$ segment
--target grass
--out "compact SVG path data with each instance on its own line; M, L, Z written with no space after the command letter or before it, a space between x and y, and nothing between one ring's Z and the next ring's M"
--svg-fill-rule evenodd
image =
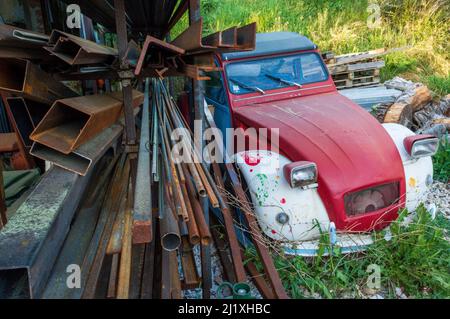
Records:
M434 177L437 180L448 183L450 180L450 143L448 138L448 134L443 138L441 139L438 151L433 157Z
M384 239L385 231L374 234L375 243L362 253L343 255L338 248L334 248L331 256L319 255L315 257L286 257L280 254L274 254L275 263L283 283L289 295L293 298L343 298L361 298L368 294L381 293L386 298L396 298L396 289L400 288L406 296L416 298L450 298L450 244L447 237L450 229L450 222L440 214L433 220L423 205L418 208L413 221L407 225L402 222L408 214L406 210L402 212L400 218L390 226L391 238L388 242ZM381 283L380 289L369 292L367 286L369 265L376 265L380 267ZM247 250L247 254L255 263L262 273L263 269L253 250ZM322 246L332 250L328 243L328 234L324 233L322 237Z
M305 0L202 0L202 14L205 20L204 34L208 34L235 25L242 25L252 22L257 22L259 32L283 31L294 31L308 36L324 51L332 51L339 54L365 51L382 47L390 48L410 46L407 50L385 56L386 67L381 70L382 81L399 75L411 80L423 82L439 95L450 94L450 66L449 57L450 47L448 39L450 34L450 2L446 0L338 0L331 1L323 0ZM367 22L374 13L368 6L373 3L379 5L381 21L380 27L370 28ZM172 36L179 34L187 25L186 15L175 29Z

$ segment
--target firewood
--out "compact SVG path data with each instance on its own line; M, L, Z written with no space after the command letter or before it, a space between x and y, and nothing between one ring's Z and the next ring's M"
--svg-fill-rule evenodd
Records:
M450 117L446 117L448 118L441 118L435 119L434 118L433 123L438 124L442 124L446 126L448 132L449 130L450 132Z
M415 94L411 97L410 102L410 104L414 112L421 110L424 106L428 104L432 99L431 91L425 86L421 86L415 89Z
M386 123L396 123L401 124L407 127L411 127L413 114L412 108L410 104L402 103L395 103L390 106L385 115L384 118L383 122Z

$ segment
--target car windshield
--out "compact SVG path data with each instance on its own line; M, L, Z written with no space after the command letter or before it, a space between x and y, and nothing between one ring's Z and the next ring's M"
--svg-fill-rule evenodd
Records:
M252 92L258 92L264 95L266 90L276 89L291 86L301 87L304 84L324 81L328 79L328 74L322 61L317 53L305 53L293 55L264 58L250 61L231 63L226 67L226 71L230 89L233 94L244 94Z

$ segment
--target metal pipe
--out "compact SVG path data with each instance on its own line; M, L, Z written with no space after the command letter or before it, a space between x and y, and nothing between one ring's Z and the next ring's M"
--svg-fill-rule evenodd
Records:
M201 205L199 201L196 196L196 192L191 180L187 177L186 182L187 190L189 199L191 203L195 219L201 238L201 242L205 245L209 244L211 241L211 234L209 230L209 227L205 219L205 215L203 215L203 210ZM182 167L184 168L186 175L186 167Z
M165 199L167 203L170 203L166 207L163 218L160 220L161 234L161 245L165 251L172 251L178 249L181 243L181 239L180 232L178 226L177 220L175 218L174 213L172 209L170 204L171 200L168 193L167 187L166 185Z

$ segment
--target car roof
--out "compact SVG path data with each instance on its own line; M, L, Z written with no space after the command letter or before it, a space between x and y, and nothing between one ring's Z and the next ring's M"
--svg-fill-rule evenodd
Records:
M242 58L265 55L282 53L305 50L312 50L318 48L311 40L304 36L294 32L272 32L270 33L260 33L256 34L256 48L252 51L246 51L222 53L221 57L224 60L228 60Z

